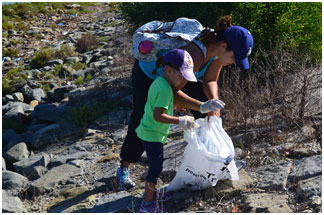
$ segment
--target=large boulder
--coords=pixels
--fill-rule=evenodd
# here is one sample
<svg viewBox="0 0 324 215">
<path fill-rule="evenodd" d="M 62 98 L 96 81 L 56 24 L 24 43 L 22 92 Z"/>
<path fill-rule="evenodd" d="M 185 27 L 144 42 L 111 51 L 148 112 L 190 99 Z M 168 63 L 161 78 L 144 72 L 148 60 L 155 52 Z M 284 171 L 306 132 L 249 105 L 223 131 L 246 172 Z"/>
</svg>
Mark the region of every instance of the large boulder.
<svg viewBox="0 0 324 215">
<path fill-rule="evenodd" d="M 58 102 L 65 98 L 66 96 L 67 98 L 67 93 L 77 88 L 76 85 L 67 85 L 65 86 L 64 86 L 54 89 L 54 101 Z"/>
<path fill-rule="evenodd" d="M 21 161 L 19 161 L 13 164 L 14 167 L 17 172 L 23 175 L 32 180 L 38 179 L 40 177 L 46 172 L 46 168 L 50 160 L 50 159 L 49 155 L 43 152 L 41 152 L 28 158 Z"/>
<path fill-rule="evenodd" d="M 52 122 L 58 122 L 60 119 L 61 115 L 60 115 L 58 107 L 54 104 L 41 104 L 37 105 L 32 113 L 32 117 L 41 121 Z"/>
<path fill-rule="evenodd" d="M 55 123 L 47 126 L 35 132 L 34 136 L 31 141 L 31 146 L 35 149 L 39 149 L 46 145 L 53 143 L 55 143 L 59 138 L 62 131 L 60 125 Z"/>
<path fill-rule="evenodd" d="M 11 195 L 8 191 L 4 190 L 2 190 L 2 212 L 5 213 L 22 213 L 26 212 L 23 207 L 23 205 L 20 199 L 16 196 Z"/>
<path fill-rule="evenodd" d="M 5 170 L 3 171 L 2 172 L 2 188 L 5 189 L 15 190 L 19 192 L 24 191 L 27 187 L 28 183 L 28 179 L 25 177 L 17 173 L 11 171 Z"/>
<path fill-rule="evenodd" d="M 27 143 L 21 142 L 12 144 L 13 142 L 9 144 L 4 148 L 3 157 L 7 160 L 13 163 L 18 161 L 23 160 L 29 157 L 30 153 L 26 144 Z"/>
</svg>

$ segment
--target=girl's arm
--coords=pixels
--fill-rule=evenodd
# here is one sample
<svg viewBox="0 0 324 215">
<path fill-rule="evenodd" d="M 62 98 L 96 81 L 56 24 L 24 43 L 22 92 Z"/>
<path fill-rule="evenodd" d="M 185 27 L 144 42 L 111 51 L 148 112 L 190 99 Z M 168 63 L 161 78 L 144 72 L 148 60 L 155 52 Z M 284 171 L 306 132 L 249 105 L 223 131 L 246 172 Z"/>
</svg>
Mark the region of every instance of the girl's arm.
<svg viewBox="0 0 324 215">
<path fill-rule="evenodd" d="M 166 110 L 164 108 L 156 107 L 154 109 L 154 120 L 155 120 L 161 123 L 174 124 L 179 124 L 179 117 L 171 116 L 163 112 Z"/>
<path fill-rule="evenodd" d="M 174 103 L 175 103 L 185 108 L 188 108 L 192 110 L 200 111 L 200 106 L 202 102 L 191 97 L 187 95 L 187 94 L 180 90 L 175 90 L 174 93 Z"/>
</svg>

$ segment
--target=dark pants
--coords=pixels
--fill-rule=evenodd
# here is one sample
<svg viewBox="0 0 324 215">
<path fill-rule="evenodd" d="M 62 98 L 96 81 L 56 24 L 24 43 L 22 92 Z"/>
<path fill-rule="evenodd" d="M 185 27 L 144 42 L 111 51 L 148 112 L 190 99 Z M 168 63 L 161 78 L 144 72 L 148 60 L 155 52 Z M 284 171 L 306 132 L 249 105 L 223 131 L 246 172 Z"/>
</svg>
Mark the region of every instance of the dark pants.
<svg viewBox="0 0 324 215">
<path fill-rule="evenodd" d="M 142 139 L 142 144 L 146 152 L 149 163 L 149 166 L 147 175 L 146 180 L 155 184 L 157 183 L 157 180 L 161 173 L 163 168 L 163 159 L 164 161 L 163 152 L 163 143 L 157 142 L 151 142 L 143 141 Z"/>
<path fill-rule="evenodd" d="M 136 59 L 132 72 L 132 77 L 133 99 L 133 111 L 131 115 L 130 123 L 128 127 L 128 131 L 121 149 L 120 158 L 121 156 L 122 161 L 131 162 L 137 162 L 143 153 L 144 149 L 140 139 L 137 136 L 135 130 L 139 125 L 142 118 L 144 114 L 144 108 L 147 100 L 147 96 L 149 88 L 153 81 L 152 79 L 148 78 L 139 66 L 138 61 Z M 203 92 L 202 87 L 202 83 L 198 82 L 188 82 L 182 90 L 189 96 L 201 101 L 207 101 L 207 99 Z M 192 111 L 195 118 L 203 118 L 207 115 L 196 111 Z"/>
</svg>

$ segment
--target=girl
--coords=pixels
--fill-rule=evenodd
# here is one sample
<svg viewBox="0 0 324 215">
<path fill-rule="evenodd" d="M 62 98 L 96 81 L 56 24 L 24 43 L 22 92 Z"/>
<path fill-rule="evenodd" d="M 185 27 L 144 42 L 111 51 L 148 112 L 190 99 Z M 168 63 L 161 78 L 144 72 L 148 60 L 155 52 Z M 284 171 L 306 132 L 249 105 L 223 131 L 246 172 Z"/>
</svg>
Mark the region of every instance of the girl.
<svg viewBox="0 0 324 215">
<path fill-rule="evenodd" d="M 193 61 L 189 53 L 182 49 L 174 49 L 158 59 L 155 67 L 164 67 L 162 75 L 155 80 L 150 87 L 148 93 L 148 98 L 145 107 L 145 112 L 140 124 L 136 130 L 137 135 L 141 141 L 146 152 L 149 162 L 149 167 L 145 185 L 145 197 L 141 205 L 140 212 L 145 212 L 149 213 L 158 212 L 164 212 L 156 201 L 155 195 L 157 180 L 163 168 L 163 145 L 165 142 L 169 132 L 170 124 L 177 124 L 185 129 L 192 129 L 199 126 L 195 122 L 193 117 L 185 116 L 177 117 L 173 116 L 173 90 L 178 88 L 184 81 L 197 82 L 197 80 L 193 72 Z M 222 108 L 224 104 L 219 100 L 211 100 L 203 104 L 203 109 L 206 109 L 206 112 Z M 168 194 L 163 197 L 160 196 L 161 200 L 166 200 L 169 196 Z"/>
</svg>

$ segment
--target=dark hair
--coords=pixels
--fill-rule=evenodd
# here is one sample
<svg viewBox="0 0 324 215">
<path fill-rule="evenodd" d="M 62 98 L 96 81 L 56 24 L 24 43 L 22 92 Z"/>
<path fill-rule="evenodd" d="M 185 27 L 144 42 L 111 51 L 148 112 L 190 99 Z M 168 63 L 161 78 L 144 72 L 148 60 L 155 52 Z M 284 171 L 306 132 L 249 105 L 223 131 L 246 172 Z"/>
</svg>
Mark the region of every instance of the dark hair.
<svg viewBox="0 0 324 215">
<path fill-rule="evenodd" d="M 179 69 L 179 68 L 163 60 L 163 56 L 160 56 L 156 61 L 155 65 L 155 69 L 150 73 L 153 75 L 157 74 L 156 70 L 160 67 L 162 67 L 166 66 L 166 65 L 171 67 L 178 71 Z"/>
<path fill-rule="evenodd" d="M 232 26 L 232 16 L 228 15 L 221 17 L 216 24 L 213 29 L 208 28 L 208 27 L 203 29 L 203 30 L 197 39 L 201 40 L 204 45 L 208 46 L 209 44 L 216 43 L 222 41 L 226 42 L 224 34 L 224 31 L 228 28 Z M 228 45 L 227 50 L 233 50 Z"/>
</svg>

